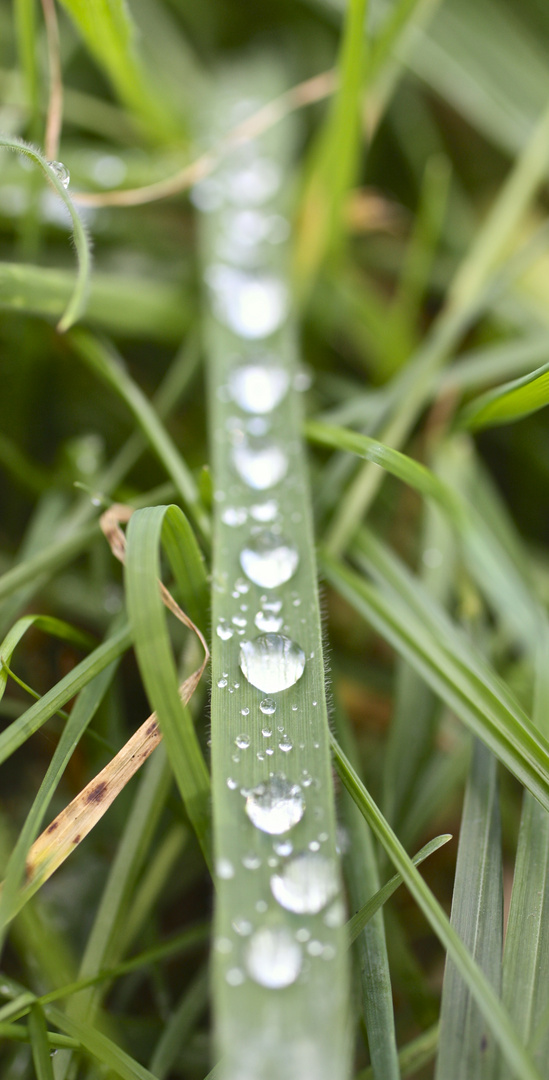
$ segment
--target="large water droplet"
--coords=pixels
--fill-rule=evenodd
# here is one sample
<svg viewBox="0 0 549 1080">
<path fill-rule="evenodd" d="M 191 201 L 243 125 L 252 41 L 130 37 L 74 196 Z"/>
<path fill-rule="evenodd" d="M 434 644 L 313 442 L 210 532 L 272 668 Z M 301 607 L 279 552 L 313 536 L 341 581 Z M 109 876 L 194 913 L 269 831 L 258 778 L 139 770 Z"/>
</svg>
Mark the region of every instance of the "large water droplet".
<svg viewBox="0 0 549 1080">
<path fill-rule="evenodd" d="M 53 160 L 47 162 L 49 167 L 66 190 L 70 183 L 70 173 L 67 167 L 61 162 Z"/>
<path fill-rule="evenodd" d="M 282 774 L 274 774 L 248 793 L 245 808 L 249 818 L 256 827 L 262 831 L 274 835 L 279 835 L 285 833 L 295 826 L 302 818 L 305 810 L 305 804 L 303 795 L 299 785 L 288 781 Z"/>
<path fill-rule="evenodd" d="M 251 581 L 264 588 L 276 588 L 291 579 L 297 568 L 299 560 L 297 549 L 291 544 L 271 531 L 266 529 L 261 531 L 244 546 L 240 554 L 240 564 L 244 572 Z"/>
<path fill-rule="evenodd" d="M 209 267 L 205 276 L 213 296 L 213 309 L 218 319 L 240 336 L 252 340 L 258 340 L 269 336 L 275 332 L 285 320 L 288 310 L 288 292 L 285 285 L 278 277 L 268 273 L 256 274 L 249 273 L 222 263 L 218 263 Z"/>
<path fill-rule="evenodd" d="M 291 859 L 280 872 L 271 877 L 271 890 L 276 900 L 286 909 L 299 914 L 317 914 L 338 894 L 339 886 L 335 865 L 333 860 L 312 852 L 305 852 Z"/>
<path fill-rule="evenodd" d="M 261 634 L 251 641 L 242 641 L 240 651 L 240 666 L 244 675 L 252 685 L 269 694 L 284 690 L 295 684 L 302 675 L 305 667 L 305 654 L 298 644 L 283 634 Z"/>
<path fill-rule="evenodd" d="M 268 715 L 273 715 L 276 710 L 276 703 L 274 699 L 267 697 L 261 701 L 260 705 L 260 709 L 263 714 Z"/>
<path fill-rule="evenodd" d="M 249 364 L 241 365 L 232 370 L 229 376 L 229 385 L 232 397 L 236 404 L 246 412 L 264 414 L 270 412 L 280 403 L 287 391 L 289 384 L 289 375 L 280 365 L 267 364 Z"/>
<path fill-rule="evenodd" d="M 278 989 L 288 986 L 295 982 L 300 972 L 302 964 L 302 950 L 290 932 L 284 928 L 273 928 L 265 927 L 255 932 L 250 939 L 245 956 L 245 964 L 249 975 L 259 984 L 267 988 Z"/>
<path fill-rule="evenodd" d="M 233 463 L 242 480 L 250 487 L 256 490 L 266 490 L 277 484 L 285 477 L 288 467 L 288 459 L 282 448 L 268 438 L 254 441 L 248 441 L 233 448 Z"/>
</svg>

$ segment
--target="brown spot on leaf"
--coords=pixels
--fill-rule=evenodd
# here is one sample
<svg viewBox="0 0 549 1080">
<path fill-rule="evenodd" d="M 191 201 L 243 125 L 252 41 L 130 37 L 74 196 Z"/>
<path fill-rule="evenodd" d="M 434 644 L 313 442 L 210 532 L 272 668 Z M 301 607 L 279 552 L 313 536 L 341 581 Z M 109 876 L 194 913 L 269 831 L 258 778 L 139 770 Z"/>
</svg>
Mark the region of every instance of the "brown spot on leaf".
<svg viewBox="0 0 549 1080">
<path fill-rule="evenodd" d="M 158 733 L 158 727 L 156 722 L 153 720 L 146 730 L 146 735 L 150 737 Z"/>
<path fill-rule="evenodd" d="M 58 827 L 58 822 L 55 820 L 50 823 L 47 829 L 47 833 L 53 833 Z"/>
<path fill-rule="evenodd" d="M 100 782 L 89 790 L 86 796 L 86 802 L 91 803 L 95 802 L 100 803 L 107 790 L 107 782 Z"/>
<path fill-rule="evenodd" d="M 72 841 L 73 844 L 77 844 L 79 843 L 81 839 L 81 835 L 79 834 L 75 836 Z"/>
</svg>

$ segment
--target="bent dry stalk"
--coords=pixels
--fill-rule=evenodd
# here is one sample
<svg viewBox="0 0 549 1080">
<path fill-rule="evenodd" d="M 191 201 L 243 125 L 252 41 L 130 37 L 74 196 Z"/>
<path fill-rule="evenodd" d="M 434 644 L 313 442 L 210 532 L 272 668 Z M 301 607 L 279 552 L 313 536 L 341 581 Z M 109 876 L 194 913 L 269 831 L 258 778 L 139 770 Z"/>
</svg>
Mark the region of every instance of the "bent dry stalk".
<svg viewBox="0 0 549 1080">
<path fill-rule="evenodd" d="M 333 1080 L 347 1076 L 348 974 L 324 687 L 324 671 L 308 483 L 300 435 L 302 420 L 297 390 L 302 386 L 286 271 L 289 227 L 284 212 L 284 170 L 290 155 L 288 125 L 235 150 L 212 177 L 194 189 L 194 202 L 202 211 L 204 275 L 208 296 L 206 320 L 215 503 L 212 630 L 212 749 L 214 841 L 217 891 L 213 973 L 218 1045 L 224 1079 L 277 1080 L 297 1075 Z M 214 105 L 218 125 L 243 119 L 237 89 L 225 82 Z M 245 68 L 247 106 L 257 107 L 258 77 Z M 265 101 L 272 95 L 264 65 L 260 77 Z"/>
</svg>

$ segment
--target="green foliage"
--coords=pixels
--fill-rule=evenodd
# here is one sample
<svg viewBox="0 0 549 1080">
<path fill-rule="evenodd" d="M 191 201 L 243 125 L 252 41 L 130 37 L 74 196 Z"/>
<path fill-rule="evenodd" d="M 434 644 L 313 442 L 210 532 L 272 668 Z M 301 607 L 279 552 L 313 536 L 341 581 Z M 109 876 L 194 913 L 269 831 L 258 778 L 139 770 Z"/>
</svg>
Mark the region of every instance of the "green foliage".
<svg viewBox="0 0 549 1080">
<path fill-rule="evenodd" d="M 546 514 L 548 277 L 545 185 L 549 159 L 549 17 L 543 4 L 468 0 L 319 0 L 269 6 L 207 0 L 199 7 L 169 0 L 62 0 L 61 4 L 0 0 L 0 150 L 1 322 L 0 467 L 0 863 L 0 1072 L 4 1080 L 204 1080 L 358 1079 L 542 1080 L 549 1053 L 549 563 Z M 268 693 L 247 677 L 250 648 L 262 633 L 292 639 L 295 682 Z M 290 783 L 297 819 L 271 835 L 253 820 L 272 775 Z M 297 909 L 280 901 L 280 877 L 297 872 Z M 311 904 L 317 866 L 329 867 L 325 898 Z M 256 581 L 249 553 L 276 552 Z M 503 891 L 512 879 L 508 926 L 502 942 Z M 71 173 L 70 187 L 47 157 L 58 157 Z M 66 236 L 72 224 L 76 270 Z M 125 541 L 112 525 L 127 520 Z"/>
</svg>

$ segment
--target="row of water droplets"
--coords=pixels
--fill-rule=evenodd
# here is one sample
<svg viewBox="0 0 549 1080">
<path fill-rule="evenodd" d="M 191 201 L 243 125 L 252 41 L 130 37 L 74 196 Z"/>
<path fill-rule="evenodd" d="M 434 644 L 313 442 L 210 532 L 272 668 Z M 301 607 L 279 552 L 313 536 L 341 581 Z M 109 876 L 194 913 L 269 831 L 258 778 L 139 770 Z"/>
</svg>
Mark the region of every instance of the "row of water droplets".
<svg viewBox="0 0 549 1080">
<path fill-rule="evenodd" d="M 266 695 L 259 703 L 261 730 L 266 742 L 272 738 L 279 695 L 294 686 L 303 675 L 308 661 L 302 646 L 286 633 L 280 589 L 295 577 L 301 560 L 294 540 L 284 534 L 275 488 L 282 483 L 291 486 L 290 465 L 294 447 L 285 445 L 272 434 L 277 410 L 291 390 L 305 389 L 309 382 L 302 372 L 292 377 L 271 343 L 289 315 L 289 294 L 283 276 L 272 271 L 273 252 L 287 237 L 290 229 L 285 218 L 271 208 L 281 183 L 279 167 L 250 143 L 225 170 L 201 183 L 193 193 L 194 202 L 204 213 L 215 213 L 217 228 L 214 241 L 214 256 L 205 273 L 213 314 L 237 339 L 225 383 L 217 389 L 219 401 L 238 408 L 237 415 L 228 415 L 220 439 L 230 453 L 232 469 L 247 492 L 257 493 L 257 500 L 242 507 L 222 490 L 215 493 L 222 524 L 243 531 L 238 577 L 231 590 L 226 579 L 213 582 L 219 593 L 230 592 L 239 609 L 231 618 L 219 616 L 215 630 L 222 642 L 239 641 L 239 668 L 246 682 Z M 321 854 L 320 847 L 329 837 L 323 832 L 303 851 L 295 853 L 289 834 L 301 822 L 306 810 L 305 789 L 314 783 L 308 773 L 290 780 L 284 771 L 272 771 L 251 788 L 242 787 L 231 775 L 226 786 L 244 796 L 247 818 L 257 830 L 274 838 L 269 881 L 271 898 L 275 900 L 275 916 L 264 898 L 255 903 L 264 925 L 255 930 L 251 918 L 234 919 L 233 930 L 248 941 L 243 953 L 246 973 L 262 986 L 279 989 L 294 983 L 303 969 L 304 953 L 327 960 L 336 954 L 333 946 L 314 938 L 305 924 L 293 932 L 276 917 L 276 905 L 302 917 L 324 913 L 325 927 L 337 928 L 344 916 L 335 861 Z M 216 867 L 219 878 L 230 881 L 236 870 L 228 858 L 219 858 Z M 247 731 L 236 736 L 235 765 L 253 741 Z M 245 982 L 245 971 L 228 963 L 226 979 L 233 987 Z M 216 684 L 224 692 L 233 693 L 241 685 L 224 671 Z M 288 755 L 294 745 L 280 722 L 278 750 Z M 219 937 L 215 948 L 229 960 L 234 948 L 230 937 Z M 247 870 L 257 869 L 262 861 L 254 852 L 242 860 Z M 269 761 L 275 752 L 270 744 L 256 755 L 260 761 Z M 300 511 L 294 511 L 291 523 L 295 532 L 301 521 Z M 291 592 L 291 605 L 299 608 L 301 601 L 297 592 Z M 237 481 L 230 490 L 238 496 L 241 489 Z M 250 708 L 244 707 L 241 716 L 250 718 Z M 259 604 L 250 602 L 260 592 Z"/>
</svg>

